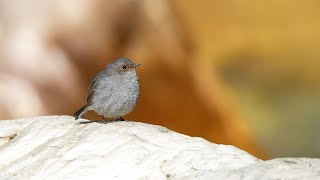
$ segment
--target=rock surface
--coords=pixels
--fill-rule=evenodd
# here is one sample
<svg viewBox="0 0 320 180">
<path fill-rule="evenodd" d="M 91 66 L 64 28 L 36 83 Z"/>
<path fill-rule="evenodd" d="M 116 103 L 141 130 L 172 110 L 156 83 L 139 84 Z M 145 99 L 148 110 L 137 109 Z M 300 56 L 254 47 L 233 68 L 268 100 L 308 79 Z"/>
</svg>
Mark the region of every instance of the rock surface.
<svg viewBox="0 0 320 180">
<path fill-rule="evenodd" d="M 49 116 L 45 117 L 37 117 L 21 120 L 10 120 L 0 121 L 0 179 L 315 179 L 320 178 L 320 160 L 304 158 L 287 158 L 262 161 L 235 147 L 211 143 L 201 138 L 191 137 L 174 132 L 160 126 L 135 122 L 91 123 L 78 124 L 71 116 Z"/>
</svg>

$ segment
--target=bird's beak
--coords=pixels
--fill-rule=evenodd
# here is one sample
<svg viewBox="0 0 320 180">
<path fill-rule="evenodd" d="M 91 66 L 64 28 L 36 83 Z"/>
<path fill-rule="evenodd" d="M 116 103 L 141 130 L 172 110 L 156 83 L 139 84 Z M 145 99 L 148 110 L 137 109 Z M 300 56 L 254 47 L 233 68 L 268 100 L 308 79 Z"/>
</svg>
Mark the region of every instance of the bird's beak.
<svg viewBox="0 0 320 180">
<path fill-rule="evenodd" d="M 135 68 L 141 65 L 142 64 L 135 64 L 133 67 Z"/>
</svg>

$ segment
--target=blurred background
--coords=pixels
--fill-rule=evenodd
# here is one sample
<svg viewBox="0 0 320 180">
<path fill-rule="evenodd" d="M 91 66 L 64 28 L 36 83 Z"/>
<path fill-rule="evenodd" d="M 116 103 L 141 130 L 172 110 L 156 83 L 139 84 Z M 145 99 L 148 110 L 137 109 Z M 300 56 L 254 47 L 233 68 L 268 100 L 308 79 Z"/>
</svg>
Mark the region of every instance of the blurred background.
<svg viewBox="0 0 320 180">
<path fill-rule="evenodd" d="M 243 1 L 231 0 L 227 1 L 207 0 L 198 1 L 186 0 L 164 0 L 160 1 L 144 0 L 123 0 L 119 1 L 103 0 L 54 0 L 30 0 L 26 1 L 4 0 L 0 2 L 0 119 L 12 119 L 43 115 L 71 115 L 85 103 L 90 82 L 107 64 L 119 57 L 128 57 L 141 64 L 139 71 L 141 86 L 141 97 L 135 111 L 125 118 L 131 120 L 161 125 L 184 134 L 202 137 L 216 143 L 231 144 L 243 149 L 260 158 L 264 159 L 289 156 L 320 157 L 319 129 L 320 125 L 320 1 L 314 0 L 301 1 L 295 0 Z M 93 120 L 102 118 L 91 112 L 85 117 Z"/>
</svg>

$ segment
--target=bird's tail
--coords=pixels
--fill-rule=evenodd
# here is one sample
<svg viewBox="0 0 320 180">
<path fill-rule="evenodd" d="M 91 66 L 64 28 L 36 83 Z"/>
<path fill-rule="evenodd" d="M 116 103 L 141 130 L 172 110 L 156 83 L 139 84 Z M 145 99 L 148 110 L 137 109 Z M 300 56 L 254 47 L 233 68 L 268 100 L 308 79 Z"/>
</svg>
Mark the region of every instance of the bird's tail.
<svg viewBox="0 0 320 180">
<path fill-rule="evenodd" d="M 89 108 L 88 104 L 86 105 L 81 108 L 76 112 L 75 113 L 73 116 L 75 117 L 75 121 L 76 120 L 80 118 L 86 114 L 89 110 L 88 108 Z"/>
</svg>

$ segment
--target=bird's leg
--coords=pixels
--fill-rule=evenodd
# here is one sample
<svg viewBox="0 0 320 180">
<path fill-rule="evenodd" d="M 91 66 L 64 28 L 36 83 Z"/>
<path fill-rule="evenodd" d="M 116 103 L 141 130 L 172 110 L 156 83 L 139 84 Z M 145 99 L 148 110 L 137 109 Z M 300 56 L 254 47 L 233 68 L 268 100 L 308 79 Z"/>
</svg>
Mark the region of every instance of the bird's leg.
<svg viewBox="0 0 320 180">
<path fill-rule="evenodd" d="M 124 118 L 120 116 L 119 120 L 121 121 L 125 121 L 125 119 Z"/>
<path fill-rule="evenodd" d="M 102 123 L 106 123 L 107 121 L 103 115 L 101 115 L 102 119 L 100 122 Z"/>
</svg>

